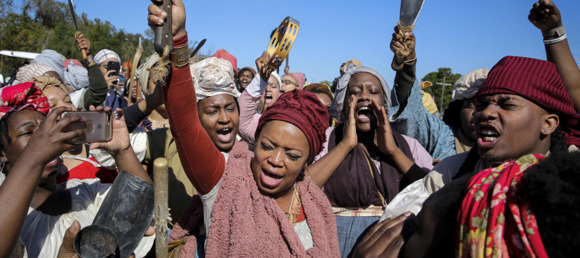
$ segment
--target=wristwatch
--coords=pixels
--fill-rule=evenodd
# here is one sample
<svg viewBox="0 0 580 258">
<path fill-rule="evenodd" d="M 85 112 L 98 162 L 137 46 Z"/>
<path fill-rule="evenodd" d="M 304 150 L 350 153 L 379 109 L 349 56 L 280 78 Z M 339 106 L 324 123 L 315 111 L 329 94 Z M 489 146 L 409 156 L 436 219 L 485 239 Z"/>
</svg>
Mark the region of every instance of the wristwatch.
<svg viewBox="0 0 580 258">
<path fill-rule="evenodd" d="M 560 26 L 560 27 L 555 28 L 548 31 L 542 32 L 543 37 L 546 38 L 553 37 L 558 38 L 566 34 L 566 31 L 564 26 Z"/>
</svg>

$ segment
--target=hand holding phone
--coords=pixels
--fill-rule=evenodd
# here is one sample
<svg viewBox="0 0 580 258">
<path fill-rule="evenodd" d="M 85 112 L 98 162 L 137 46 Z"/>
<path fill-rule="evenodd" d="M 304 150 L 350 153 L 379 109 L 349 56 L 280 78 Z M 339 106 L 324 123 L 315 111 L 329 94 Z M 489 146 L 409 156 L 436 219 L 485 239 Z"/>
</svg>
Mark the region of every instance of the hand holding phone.
<svg viewBox="0 0 580 258">
<path fill-rule="evenodd" d="M 71 131 L 79 129 L 83 129 L 84 135 L 78 137 L 72 140 L 73 143 L 78 144 L 83 143 L 106 142 L 110 141 L 112 137 L 112 133 L 111 112 L 85 111 L 76 111 L 74 112 L 66 112 L 62 114 L 62 117 L 81 117 L 82 121 L 70 124 L 65 129 L 65 131 Z"/>
<path fill-rule="evenodd" d="M 112 136 L 110 140 L 105 142 L 99 142 L 91 143 L 89 147 L 91 149 L 101 149 L 105 150 L 115 156 L 117 154 L 121 152 L 126 151 L 133 152 L 130 142 L 129 137 L 129 132 L 126 125 L 123 110 L 119 108 L 117 108 L 114 113 L 114 118 L 111 119 L 112 128 Z M 105 108 L 101 106 L 95 107 L 90 105 L 89 110 L 92 111 L 96 111 L 108 113 L 110 114 L 112 109 L 109 107 Z"/>
</svg>

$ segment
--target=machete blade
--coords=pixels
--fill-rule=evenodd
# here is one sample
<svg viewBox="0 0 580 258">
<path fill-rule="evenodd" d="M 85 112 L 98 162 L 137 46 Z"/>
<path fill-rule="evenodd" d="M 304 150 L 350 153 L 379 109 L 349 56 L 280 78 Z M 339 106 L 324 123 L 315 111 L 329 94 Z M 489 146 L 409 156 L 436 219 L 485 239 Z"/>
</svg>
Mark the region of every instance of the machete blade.
<svg viewBox="0 0 580 258">
<path fill-rule="evenodd" d="M 413 26 L 421 10 L 425 0 L 401 0 L 400 19 L 401 24 L 406 27 Z"/>
</svg>

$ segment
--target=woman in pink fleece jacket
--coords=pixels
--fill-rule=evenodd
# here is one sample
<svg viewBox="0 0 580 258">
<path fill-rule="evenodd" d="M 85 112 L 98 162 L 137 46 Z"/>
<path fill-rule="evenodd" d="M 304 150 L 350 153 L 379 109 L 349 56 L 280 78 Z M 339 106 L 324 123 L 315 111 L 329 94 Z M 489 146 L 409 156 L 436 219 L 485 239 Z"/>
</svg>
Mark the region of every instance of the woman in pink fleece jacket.
<svg viewBox="0 0 580 258">
<path fill-rule="evenodd" d="M 164 89 L 164 98 L 172 130 L 183 167 L 195 187 L 199 191 L 203 209 L 203 220 L 207 237 L 206 252 L 207 257 L 224 257 L 228 256 L 245 257 L 264 256 L 268 257 L 305 256 L 339 256 L 335 222 L 330 204 L 318 185 L 324 182 L 313 182 L 305 172 L 306 168 L 320 151 L 325 140 L 324 132 L 328 125 L 328 112 L 313 93 L 298 90 L 280 97 L 260 118 L 256 132 L 256 152 L 250 152 L 244 143 L 236 144 L 227 157 L 215 147 L 199 121 L 197 106 L 189 104 L 197 100 L 187 61 L 174 54 L 169 84 Z M 184 48 L 188 41 L 185 29 L 185 9 L 181 0 L 173 0 L 172 12 L 174 49 Z M 196 231 L 182 237 L 181 245 L 173 254 L 192 256 L 198 243 L 195 238 Z M 157 6 L 153 4 L 149 6 L 149 25 L 162 25 L 166 14 Z M 185 225 L 181 229 L 177 227 L 172 235 L 183 233 Z M 263 67 L 264 62 L 260 62 L 259 68 Z"/>
</svg>

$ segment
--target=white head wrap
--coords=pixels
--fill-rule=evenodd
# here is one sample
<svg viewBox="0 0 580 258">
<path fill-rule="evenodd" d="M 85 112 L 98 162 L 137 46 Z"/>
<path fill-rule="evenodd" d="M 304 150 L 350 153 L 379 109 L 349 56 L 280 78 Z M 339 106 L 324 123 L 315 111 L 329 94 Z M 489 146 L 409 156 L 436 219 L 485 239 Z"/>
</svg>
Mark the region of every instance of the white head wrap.
<svg viewBox="0 0 580 258">
<path fill-rule="evenodd" d="M 222 94 L 227 94 L 237 98 L 239 95 L 234 82 L 234 72 L 231 63 L 223 59 L 214 57 L 211 57 L 190 65 L 190 69 L 195 88 L 197 101 L 200 101 L 208 97 L 214 96 Z"/>
<path fill-rule="evenodd" d="M 41 51 L 40 55 L 38 55 L 35 59 L 31 61 L 31 64 L 35 63 L 39 63 L 46 64 L 52 67 L 54 72 L 55 71 L 58 75 L 59 73 L 60 78 L 64 80 L 64 60 L 65 60 L 64 56 L 53 50 L 49 49 L 46 49 Z"/>
<path fill-rule="evenodd" d="M 481 68 L 470 72 L 461 77 L 454 85 L 453 95 L 452 96 L 452 100 L 459 100 L 468 99 L 474 97 L 485 80 L 489 72 L 489 68 Z"/>
<path fill-rule="evenodd" d="M 63 79 L 70 88 L 74 91 L 89 87 L 89 83 L 88 70 L 81 66 L 75 65 L 71 62 L 64 71 L 64 77 Z"/>
<path fill-rule="evenodd" d="M 270 74 L 275 77 L 279 85 L 279 89 L 282 90 L 282 83 L 281 79 L 279 75 L 276 71 L 274 71 Z"/>
<path fill-rule="evenodd" d="M 384 93 L 385 103 L 385 107 L 387 111 L 390 109 L 392 103 L 391 100 L 391 91 L 388 85 L 382 76 L 376 71 L 374 69 L 362 66 L 357 66 L 351 63 L 347 65 L 344 70 L 344 74 L 340 78 L 337 87 L 335 91 L 335 97 L 337 112 L 341 118 L 344 105 L 345 98 L 349 82 L 351 78 L 354 74 L 361 73 L 367 73 L 371 74 L 377 78 L 381 84 Z"/>
<path fill-rule="evenodd" d="M 99 65 L 108 59 L 113 58 L 117 59 L 120 64 L 121 62 L 121 60 L 118 54 L 111 50 L 107 49 L 103 49 L 97 53 L 94 57 L 94 61 Z"/>
</svg>

